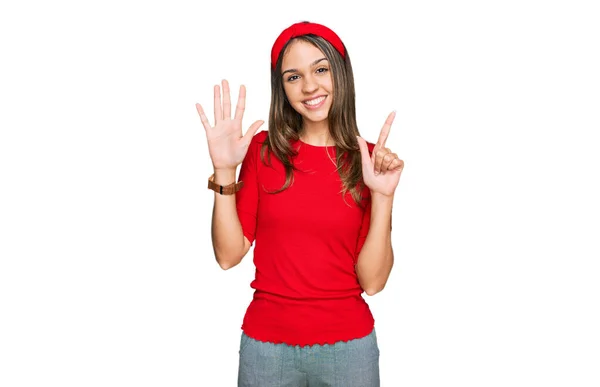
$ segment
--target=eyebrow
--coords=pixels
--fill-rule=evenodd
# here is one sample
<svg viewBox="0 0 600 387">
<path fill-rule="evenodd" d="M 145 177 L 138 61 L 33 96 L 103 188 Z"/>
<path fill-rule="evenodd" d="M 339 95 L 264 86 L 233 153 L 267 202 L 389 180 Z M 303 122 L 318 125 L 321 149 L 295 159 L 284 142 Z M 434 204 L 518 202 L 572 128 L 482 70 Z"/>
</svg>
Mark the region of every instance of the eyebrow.
<svg viewBox="0 0 600 387">
<path fill-rule="evenodd" d="M 314 61 L 310 64 L 311 67 L 314 66 L 320 62 L 324 60 L 326 60 L 328 59 L 324 57 L 319 59 L 318 59 Z M 288 69 L 282 72 L 282 76 L 289 72 L 299 72 L 297 71 L 299 70 L 291 68 L 293 69 Z"/>
</svg>

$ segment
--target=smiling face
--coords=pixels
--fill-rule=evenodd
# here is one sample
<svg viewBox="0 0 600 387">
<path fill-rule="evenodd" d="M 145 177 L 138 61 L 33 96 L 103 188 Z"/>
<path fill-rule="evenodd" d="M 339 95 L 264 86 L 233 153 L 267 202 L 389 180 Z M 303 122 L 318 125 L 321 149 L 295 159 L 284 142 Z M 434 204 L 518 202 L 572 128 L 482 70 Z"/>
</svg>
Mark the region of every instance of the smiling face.
<svg viewBox="0 0 600 387">
<path fill-rule="evenodd" d="M 301 40 L 296 40 L 289 45 L 282 59 L 282 83 L 287 99 L 294 110 L 303 117 L 305 124 L 327 123 L 328 116 L 333 99 L 333 83 L 329 63 L 322 51 L 311 43 Z"/>
</svg>

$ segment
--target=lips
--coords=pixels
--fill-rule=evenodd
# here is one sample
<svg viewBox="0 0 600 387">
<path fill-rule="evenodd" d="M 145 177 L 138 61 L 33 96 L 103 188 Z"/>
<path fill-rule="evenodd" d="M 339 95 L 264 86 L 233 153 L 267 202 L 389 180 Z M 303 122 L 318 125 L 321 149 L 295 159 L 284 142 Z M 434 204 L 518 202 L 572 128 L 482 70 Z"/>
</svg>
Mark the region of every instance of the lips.
<svg viewBox="0 0 600 387">
<path fill-rule="evenodd" d="M 326 98 L 326 96 L 320 96 L 309 100 L 303 101 L 303 103 L 307 108 L 311 109 L 315 109 L 323 105 L 324 102 Z"/>
</svg>

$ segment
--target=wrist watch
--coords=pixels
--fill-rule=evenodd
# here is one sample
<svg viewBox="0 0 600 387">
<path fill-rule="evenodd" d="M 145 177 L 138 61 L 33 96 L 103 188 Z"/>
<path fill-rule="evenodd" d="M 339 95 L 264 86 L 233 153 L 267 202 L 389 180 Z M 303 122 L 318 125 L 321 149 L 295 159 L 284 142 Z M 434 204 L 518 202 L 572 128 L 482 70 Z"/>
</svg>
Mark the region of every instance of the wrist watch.
<svg viewBox="0 0 600 387">
<path fill-rule="evenodd" d="M 243 186 L 243 181 L 235 183 L 235 182 L 226 186 L 219 185 L 214 182 L 214 173 L 208 178 L 208 188 L 222 195 L 231 195 L 239 191 Z"/>
</svg>

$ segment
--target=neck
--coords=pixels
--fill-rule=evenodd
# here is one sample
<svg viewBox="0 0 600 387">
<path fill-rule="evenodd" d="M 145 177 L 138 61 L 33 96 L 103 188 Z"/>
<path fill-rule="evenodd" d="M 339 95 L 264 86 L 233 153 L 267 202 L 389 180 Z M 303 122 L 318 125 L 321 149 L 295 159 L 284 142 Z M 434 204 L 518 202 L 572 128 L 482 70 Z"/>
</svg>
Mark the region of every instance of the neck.
<svg viewBox="0 0 600 387">
<path fill-rule="evenodd" d="M 301 141 L 310 145 L 319 146 L 331 146 L 336 145 L 330 135 L 328 125 L 326 121 L 325 122 L 315 123 L 310 123 L 304 122 L 303 127 L 299 135 Z"/>
</svg>

